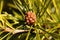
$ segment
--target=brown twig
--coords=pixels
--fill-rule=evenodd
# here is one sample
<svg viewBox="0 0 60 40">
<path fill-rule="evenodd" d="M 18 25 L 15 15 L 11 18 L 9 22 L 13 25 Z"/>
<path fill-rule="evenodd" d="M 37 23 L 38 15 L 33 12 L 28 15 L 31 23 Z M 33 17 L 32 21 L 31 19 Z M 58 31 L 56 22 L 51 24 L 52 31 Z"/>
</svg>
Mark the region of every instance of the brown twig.
<svg viewBox="0 0 60 40">
<path fill-rule="evenodd" d="M 14 30 L 10 28 L 6 27 L 8 28 L 6 28 L 2 31 L 7 32 L 11 32 L 12 34 L 21 33 L 28 32 L 28 30 L 17 30 L 19 29 Z"/>
<path fill-rule="evenodd" d="M 2 31 L 7 32 L 11 32 L 13 34 L 22 33 L 26 33 L 30 30 L 17 30 L 19 29 L 14 30 L 10 28 L 6 27 L 8 28 L 6 28 Z M 31 29 L 31 33 L 36 33 L 35 29 Z M 43 34 L 45 32 L 41 31 L 40 30 L 40 35 L 42 33 Z"/>
</svg>

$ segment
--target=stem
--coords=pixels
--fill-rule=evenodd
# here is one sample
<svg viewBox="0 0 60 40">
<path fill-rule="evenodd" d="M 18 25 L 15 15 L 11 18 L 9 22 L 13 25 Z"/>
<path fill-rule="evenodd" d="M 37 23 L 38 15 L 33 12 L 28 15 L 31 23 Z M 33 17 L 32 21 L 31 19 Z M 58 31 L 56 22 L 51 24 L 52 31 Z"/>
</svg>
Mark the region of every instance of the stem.
<svg viewBox="0 0 60 40">
<path fill-rule="evenodd" d="M 26 40 L 28 40 L 28 38 L 30 34 L 30 32 L 32 28 L 32 26 L 31 26 L 26 38 Z"/>
</svg>

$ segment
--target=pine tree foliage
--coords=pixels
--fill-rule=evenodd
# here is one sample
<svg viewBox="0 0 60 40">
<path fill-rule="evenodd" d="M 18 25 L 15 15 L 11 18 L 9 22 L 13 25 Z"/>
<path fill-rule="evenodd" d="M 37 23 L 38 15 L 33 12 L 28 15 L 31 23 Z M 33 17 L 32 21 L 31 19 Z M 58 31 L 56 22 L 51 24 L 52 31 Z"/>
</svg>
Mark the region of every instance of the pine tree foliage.
<svg viewBox="0 0 60 40">
<path fill-rule="evenodd" d="M 60 0 L 0 0 L 0 40 L 60 40 Z M 35 20 L 34 24 L 27 24 L 26 20 L 25 19 L 26 13 L 29 13 L 27 12 L 32 12 L 35 16 L 31 18 L 37 17 L 36 18 L 36 22 Z M 31 13 L 30 16 L 32 15 Z"/>
</svg>

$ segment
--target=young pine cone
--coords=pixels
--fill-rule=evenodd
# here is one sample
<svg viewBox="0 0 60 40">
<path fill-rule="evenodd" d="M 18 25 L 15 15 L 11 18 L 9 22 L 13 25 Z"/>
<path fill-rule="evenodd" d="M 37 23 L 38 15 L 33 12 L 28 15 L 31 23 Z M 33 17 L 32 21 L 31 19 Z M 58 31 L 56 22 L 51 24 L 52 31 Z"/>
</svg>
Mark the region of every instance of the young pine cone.
<svg viewBox="0 0 60 40">
<path fill-rule="evenodd" d="M 26 13 L 25 19 L 27 24 L 34 24 L 36 20 L 36 15 L 32 12 L 30 11 Z"/>
</svg>

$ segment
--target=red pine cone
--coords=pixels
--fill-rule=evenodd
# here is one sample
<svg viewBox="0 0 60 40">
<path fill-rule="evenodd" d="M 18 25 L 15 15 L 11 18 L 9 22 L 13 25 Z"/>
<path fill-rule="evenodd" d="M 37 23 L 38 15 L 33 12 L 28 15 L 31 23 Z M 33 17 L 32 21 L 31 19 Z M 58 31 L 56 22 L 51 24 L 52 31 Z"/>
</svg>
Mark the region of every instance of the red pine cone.
<svg viewBox="0 0 60 40">
<path fill-rule="evenodd" d="M 27 12 L 25 17 L 27 25 L 28 24 L 34 24 L 36 20 L 36 16 L 33 12 L 29 11 L 30 12 Z"/>
</svg>

